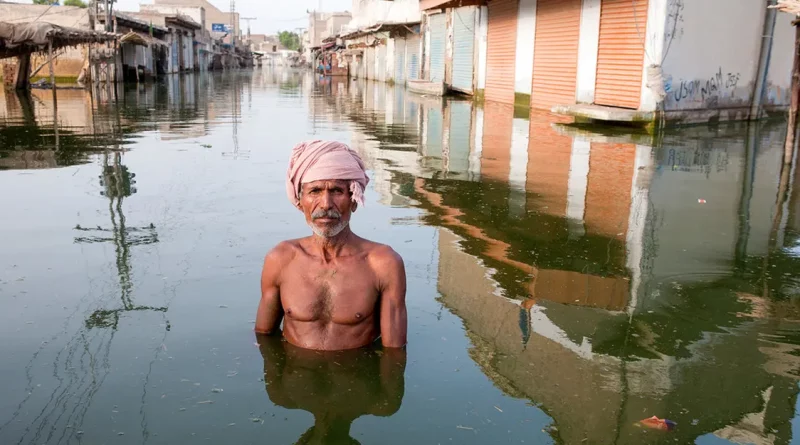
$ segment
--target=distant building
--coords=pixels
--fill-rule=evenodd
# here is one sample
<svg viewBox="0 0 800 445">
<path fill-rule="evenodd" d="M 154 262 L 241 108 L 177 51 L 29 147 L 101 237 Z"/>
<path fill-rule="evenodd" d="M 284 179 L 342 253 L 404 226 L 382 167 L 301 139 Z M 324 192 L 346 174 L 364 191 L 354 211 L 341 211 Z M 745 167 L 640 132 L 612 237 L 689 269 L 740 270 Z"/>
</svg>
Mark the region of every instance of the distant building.
<svg viewBox="0 0 800 445">
<path fill-rule="evenodd" d="M 329 37 L 338 35 L 350 22 L 352 18 L 351 13 L 346 11 L 342 12 L 335 12 L 329 13 L 312 11 L 309 15 L 309 26 L 308 30 L 309 36 L 309 47 L 318 47 L 322 45 L 323 40 Z"/>
<path fill-rule="evenodd" d="M 143 12 L 150 7 L 201 7 L 205 12 L 205 20 L 203 26 L 210 34 L 213 39 L 223 39 L 223 43 L 231 43 L 241 39 L 241 31 L 239 21 L 240 17 L 239 13 L 234 13 L 232 18 L 230 12 L 224 12 L 206 0 L 154 0 L 154 5 L 140 5 Z M 232 32 L 214 31 L 220 27 L 229 28 L 233 26 Z M 197 21 L 195 17 L 192 18 Z"/>
</svg>

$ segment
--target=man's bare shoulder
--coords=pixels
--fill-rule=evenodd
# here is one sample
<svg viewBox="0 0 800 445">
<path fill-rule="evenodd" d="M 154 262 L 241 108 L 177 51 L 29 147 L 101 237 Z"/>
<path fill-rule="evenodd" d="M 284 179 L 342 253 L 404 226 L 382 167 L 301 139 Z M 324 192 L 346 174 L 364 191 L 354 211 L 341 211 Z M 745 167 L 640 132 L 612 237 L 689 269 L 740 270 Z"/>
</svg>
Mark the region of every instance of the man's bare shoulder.
<svg viewBox="0 0 800 445">
<path fill-rule="evenodd" d="M 386 268 L 397 268 L 403 266 L 403 259 L 393 248 L 387 245 L 374 242 L 368 240 L 364 240 L 365 244 L 365 250 L 367 251 L 369 260 L 375 267 Z"/>
<path fill-rule="evenodd" d="M 301 239 L 294 239 L 280 242 L 268 252 L 265 259 L 265 263 L 271 263 L 276 262 L 282 264 L 292 260 L 301 249 L 302 251 L 301 243 Z"/>
</svg>

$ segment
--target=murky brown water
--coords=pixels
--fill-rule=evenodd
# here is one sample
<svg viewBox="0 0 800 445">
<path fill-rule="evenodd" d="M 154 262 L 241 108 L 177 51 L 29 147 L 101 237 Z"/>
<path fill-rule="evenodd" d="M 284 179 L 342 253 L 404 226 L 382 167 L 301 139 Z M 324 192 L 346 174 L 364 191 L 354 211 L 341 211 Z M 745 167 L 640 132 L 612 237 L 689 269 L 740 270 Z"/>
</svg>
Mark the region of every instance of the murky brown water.
<svg viewBox="0 0 800 445">
<path fill-rule="evenodd" d="M 690 128 L 660 136 L 601 134 L 563 125 L 550 115 L 521 116 L 510 108 L 417 96 L 383 84 L 320 79 L 304 72 L 264 70 L 171 78 L 166 84 L 118 90 L 90 96 L 82 91 L 60 91 L 56 125 L 49 91 L 2 98 L 0 129 L 0 330 L 0 444 L 368 443 L 761 444 L 799 443 L 800 341 L 800 174 L 780 174 L 785 127 L 779 122 Z M 278 241 L 309 232 L 285 198 L 283 177 L 291 146 L 306 138 L 332 138 L 352 144 L 363 155 L 372 176 L 366 208 L 354 217 L 354 229 L 363 236 L 392 245 L 407 261 L 410 334 L 407 356 L 372 350 L 324 357 L 252 335 L 262 255 Z M 646 430 L 634 424 L 653 415 L 679 423 L 673 432 Z"/>
</svg>

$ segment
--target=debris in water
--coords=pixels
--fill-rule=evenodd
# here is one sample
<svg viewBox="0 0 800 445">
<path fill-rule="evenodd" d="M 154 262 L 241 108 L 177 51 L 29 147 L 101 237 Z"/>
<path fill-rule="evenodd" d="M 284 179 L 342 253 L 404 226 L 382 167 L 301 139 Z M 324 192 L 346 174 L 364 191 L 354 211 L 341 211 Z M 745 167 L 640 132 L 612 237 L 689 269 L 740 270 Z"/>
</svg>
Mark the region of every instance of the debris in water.
<svg viewBox="0 0 800 445">
<path fill-rule="evenodd" d="M 223 391 L 223 389 L 221 388 L 212 388 L 211 392 L 214 393 L 222 393 Z"/>
<path fill-rule="evenodd" d="M 211 404 L 215 403 L 211 400 L 207 400 L 203 401 L 197 402 L 197 404 Z"/>
<path fill-rule="evenodd" d="M 698 425 L 699 423 L 699 419 L 692 419 L 694 420 L 690 423 L 694 426 Z"/>
<path fill-rule="evenodd" d="M 228 306 L 226 305 L 219 305 L 219 308 L 228 308 Z"/>
<path fill-rule="evenodd" d="M 458 425 L 455 427 L 458 429 L 470 430 L 474 430 L 474 428 Z"/>
<path fill-rule="evenodd" d="M 635 424 L 638 426 L 665 431 L 670 431 L 674 429 L 677 425 L 676 423 L 670 420 L 666 419 L 661 419 L 655 416 L 640 421 Z"/>
<path fill-rule="evenodd" d="M 701 204 L 705 204 L 708 202 L 704 199 L 698 199 L 698 203 Z"/>
<path fill-rule="evenodd" d="M 233 377 L 237 375 L 238 375 L 238 371 L 230 371 L 227 373 L 227 377 Z"/>
<path fill-rule="evenodd" d="M 230 426 L 234 426 L 237 424 L 235 423 L 228 423 L 230 424 L 226 425 L 230 427 Z"/>
<path fill-rule="evenodd" d="M 200 143 L 201 147 L 206 148 L 212 148 L 212 145 L 210 144 L 201 144 Z"/>
<path fill-rule="evenodd" d="M 181 412 L 186 411 L 186 408 L 180 408 L 179 411 Z"/>
<path fill-rule="evenodd" d="M 123 432 L 118 432 L 117 435 L 119 436 L 123 436 L 126 434 Z"/>
<path fill-rule="evenodd" d="M 494 406 L 495 409 L 502 413 L 504 411 L 498 407 L 499 406 Z"/>
<path fill-rule="evenodd" d="M 252 418 L 249 419 L 254 423 L 259 423 L 263 424 L 264 422 L 264 420 L 260 418 L 256 417 Z"/>
</svg>

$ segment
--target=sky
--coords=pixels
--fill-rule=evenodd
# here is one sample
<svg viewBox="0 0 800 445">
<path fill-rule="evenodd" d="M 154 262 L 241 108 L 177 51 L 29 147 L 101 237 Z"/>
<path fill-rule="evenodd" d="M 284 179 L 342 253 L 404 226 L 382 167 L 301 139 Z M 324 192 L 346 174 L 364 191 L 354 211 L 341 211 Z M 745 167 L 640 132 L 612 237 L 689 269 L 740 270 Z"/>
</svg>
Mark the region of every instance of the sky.
<svg viewBox="0 0 800 445">
<path fill-rule="evenodd" d="M 306 28 L 308 24 L 307 10 L 312 10 L 316 8 L 323 12 L 346 11 L 352 10 L 352 0 L 236 0 L 236 10 L 240 13 L 240 17 L 253 17 L 257 19 L 250 22 L 251 32 L 255 34 L 274 34 L 281 30 L 293 30 L 298 27 Z M 116 8 L 122 11 L 139 11 L 139 4 L 153 3 L 152 1 L 142 0 L 118 0 Z M 222 11 L 230 11 L 230 0 L 208 0 Z M 242 21 L 241 28 L 245 33 L 247 29 L 247 22 Z M 19 1 L 19 3 L 32 3 L 32 1 Z"/>
</svg>

